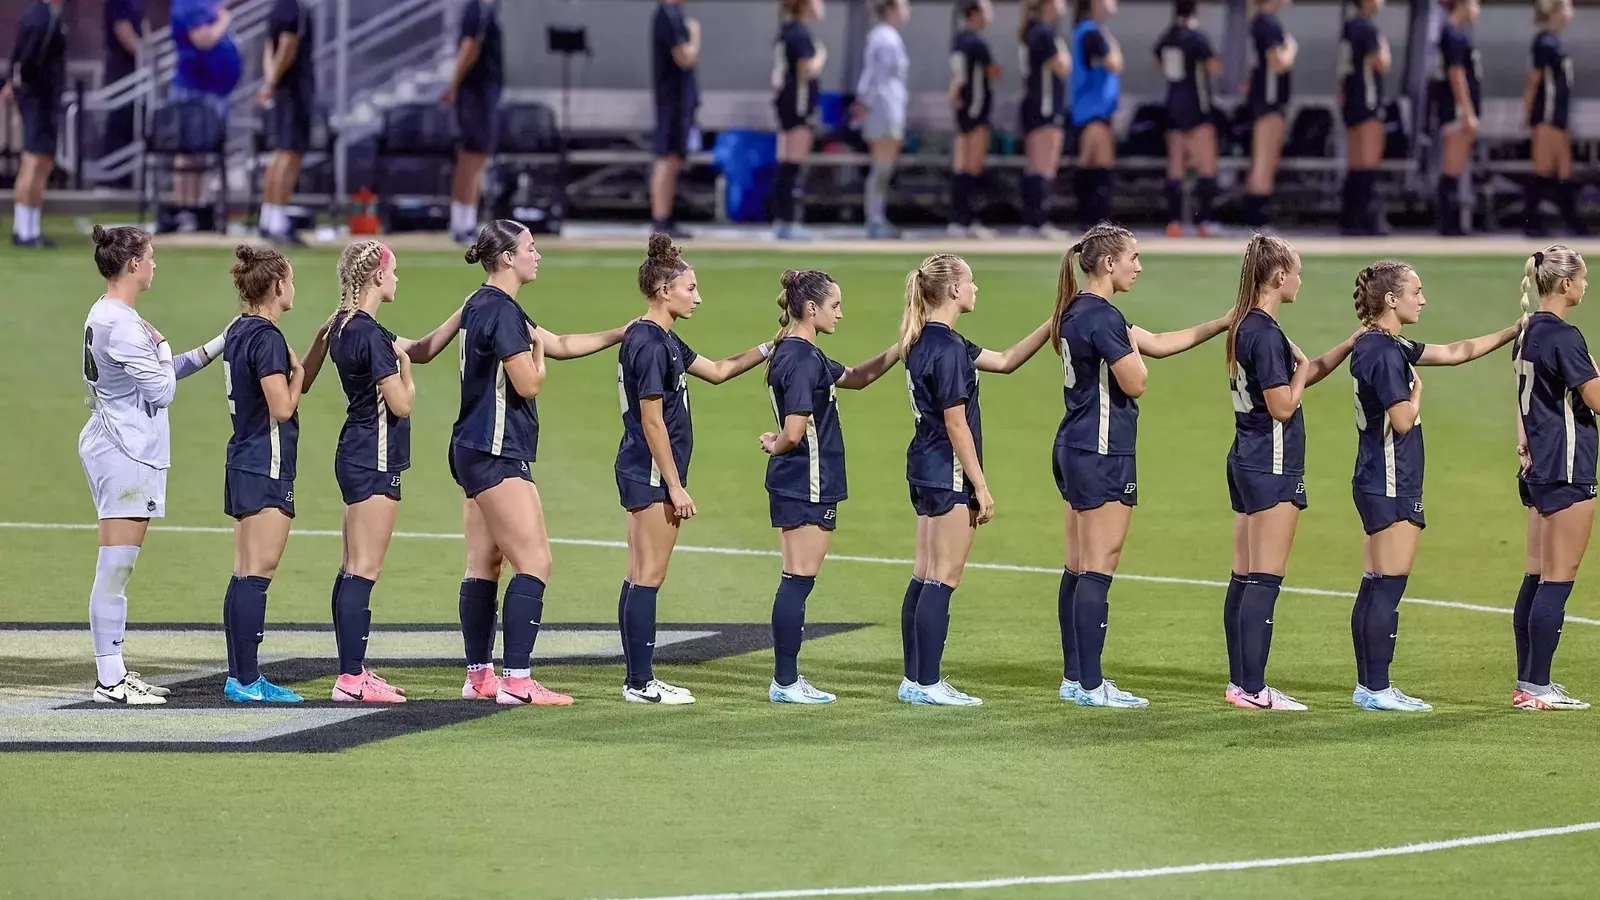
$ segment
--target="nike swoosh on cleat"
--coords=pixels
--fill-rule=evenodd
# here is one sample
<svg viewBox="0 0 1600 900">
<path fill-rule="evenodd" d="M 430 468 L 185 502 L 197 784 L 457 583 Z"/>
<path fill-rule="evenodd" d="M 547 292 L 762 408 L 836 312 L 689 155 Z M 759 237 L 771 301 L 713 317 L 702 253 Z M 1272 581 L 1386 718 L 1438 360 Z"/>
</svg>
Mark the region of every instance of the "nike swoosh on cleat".
<svg viewBox="0 0 1600 900">
<path fill-rule="evenodd" d="M 523 704 L 531 704 L 531 694 L 526 696 L 518 695 L 508 691 L 504 692 L 506 693 Z"/>
<path fill-rule="evenodd" d="M 1241 699 L 1252 706 L 1259 709 L 1271 709 L 1271 703 L 1270 699 L 1265 703 L 1260 703 L 1252 699 L 1247 695 L 1241 695 Z"/>
<path fill-rule="evenodd" d="M 118 639 L 112 642 L 114 646 L 122 646 L 124 642 L 124 639 Z"/>
<path fill-rule="evenodd" d="M 364 697 L 364 693 L 352 693 L 346 690 L 340 689 L 341 693 L 350 698 L 357 701 L 361 701 Z"/>
<path fill-rule="evenodd" d="M 658 693 L 653 695 L 640 692 L 635 692 L 634 696 L 644 699 L 646 702 L 655 703 L 661 702 L 662 696 Z"/>
</svg>

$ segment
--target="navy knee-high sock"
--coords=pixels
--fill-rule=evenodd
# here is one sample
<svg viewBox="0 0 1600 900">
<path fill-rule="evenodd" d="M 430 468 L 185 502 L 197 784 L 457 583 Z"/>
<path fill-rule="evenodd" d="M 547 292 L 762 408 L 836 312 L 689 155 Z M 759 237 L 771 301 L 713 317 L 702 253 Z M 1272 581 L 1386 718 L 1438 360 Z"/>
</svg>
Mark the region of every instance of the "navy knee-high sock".
<svg viewBox="0 0 1600 900">
<path fill-rule="evenodd" d="M 1253 572 L 1248 575 L 1248 582 L 1241 596 L 1240 607 L 1240 644 L 1243 663 L 1240 686 L 1246 693 L 1259 694 L 1265 687 L 1265 671 L 1270 651 L 1275 603 L 1281 588 L 1282 576 Z"/>
<path fill-rule="evenodd" d="M 1217 178 L 1201 176 L 1197 179 L 1195 191 L 1196 206 L 1194 221 L 1198 224 L 1214 222 L 1214 209 L 1215 201 L 1219 191 Z"/>
<path fill-rule="evenodd" d="M 958 225 L 966 226 L 971 224 L 971 215 L 967 187 L 967 177 L 965 173 L 957 172 L 952 172 L 950 183 L 951 205 L 951 222 Z"/>
<path fill-rule="evenodd" d="M 1113 213 L 1113 201 L 1115 174 L 1112 168 L 1096 168 L 1090 170 L 1090 180 L 1092 187 L 1093 204 L 1091 209 L 1092 225 L 1110 221 Z"/>
<path fill-rule="evenodd" d="M 1080 670 L 1077 654 L 1075 621 L 1073 601 L 1080 574 L 1064 568 L 1058 591 L 1058 619 L 1060 628 L 1063 657 L 1063 676 L 1065 680 L 1076 682 L 1080 680 Z"/>
<path fill-rule="evenodd" d="M 1044 225 L 1048 220 L 1047 206 L 1050 183 L 1050 179 L 1043 174 L 1024 174 L 1023 183 L 1023 216 L 1025 224 L 1036 228 Z"/>
<path fill-rule="evenodd" d="M 465 578 L 460 585 L 458 611 L 464 647 L 464 657 L 468 668 L 492 666 L 492 656 L 496 615 L 498 584 L 494 581 L 476 578 Z"/>
<path fill-rule="evenodd" d="M 796 195 L 799 188 L 799 178 L 800 168 L 799 164 L 790 162 L 779 162 L 773 191 L 774 213 L 774 220 L 783 223 L 791 223 L 796 221 L 797 211 Z"/>
<path fill-rule="evenodd" d="M 903 677 L 912 682 L 918 682 L 918 659 L 916 637 L 916 613 L 924 584 L 922 580 L 913 576 L 910 580 L 902 601 L 901 614 L 901 624 L 903 651 Z"/>
<path fill-rule="evenodd" d="M 336 575 L 332 587 L 330 596 L 332 621 L 335 630 L 336 640 L 339 632 L 340 613 L 339 602 L 339 595 L 346 572 L 341 568 Z"/>
<path fill-rule="evenodd" d="M 1574 235 L 1583 236 L 1590 233 L 1584 221 L 1578 206 L 1578 186 L 1570 180 L 1558 180 L 1552 178 L 1553 186 L 1550 190 L 1557 202 L 1567 230 Z"/>
<path fill-rule="evenodd" d="M 222 621 L 224 628 L 225 647 L 227 662 L 227 670 L 229 677 L 238 678 L 237 660 L 237 652 L 234 641 L 235 635 L 233 620 L 234 616 L 234 608 L 241 580 L 238 576 L 231 576 L 223 601 Z"/>
<path fill-rule="evenodd" d="M 1102 657 L 1108 622 L 1108 593 L 1113 579 L 1112 575 L 1086 570 L 1079 576 L 1073 599 L 1073 610 L 1080 683 L 1085 692 L 1100 688 L 1103 680 Z"/>
<path fill-rule="evenodd" d="M 1438 226 L 1440 233 L 1451 234 L 1460 233 L 1462 229 L 1460 221 L 1460 177 L 1442 174 L 1438 178 L 1436 190 L 1436 204 L 1439 218 Z"/>
<path fill-rule="evenodd" d="M 627 638 L 626 618 L 625 614 L 627 599 L 631 585 L 628 580 L 624 578 L 619 596 L 617 611 L 617 615 L 619 630 L 619 635 L 625 663 L 625 684 L 631 683 L 631 656 L 628 649 Z"/>
<path fill-rule="evenodd" d="M 1374 575 L 1370 573 L 1364 573 L 1352 608 L 1350 624 L 1357 674 L 1357 684 L 1361 687 L 1368 687 L 1367 670 L 1366 625 Z"/>
<path fill-rule="evenodd" d="M 1535 573 L 1525 573 L 1516 598 L 1513 611 L 1513 628 L 1517 662 L 1517 681 L 1527 681 L 1528 665 L 1530 658 L 1530 618 L 1534 597 L 1539 584 L 1540 576 Z"/>
<path fill-rule="evenodd" d="M 815 583 L 815 577 L 794 575 L 784 572 L 774 599 L 771 620 L 775 651 L 774 682 L 785 687 L 794 684 L 798 677 L 798 658 L 803 638 L 806 600 Z"/>
<path fill-rule="evenodd" d="M 921 589 L 915 614 L 918 666 L 918 683 L 926 687 L 938 684 L 941 679 L 942 654 L 948 633 L 950 617 L 949 613 L 950 601 L 954 588 L 936 581 L 926 581 Z"/>
<path fill-rule="evenodd" d="M 1230 673 L 1229 682 L 1236 687 L 1242 683 L 1242 657 L 1240 649 L 1239 610 L 1243 591 L 1247 581 L 1247 575 L 1231 572 L 1224 600 L 1223 621 Z"/>
<path fill-rule="evenodd" d="M 659 586 L 644 586 L 635 584 L 630 587 L 624 609 L 628 676 L 630 686 L 641 689 L 653 679 L 653 656 L 657 627 L 656 611 Z"/>
<path fill-rule="evenodd" d="M 1258 229 L 1267 226 L 1270 220 L 1269 211 L 1270 198 L 1266 195 L 1246 194 L 1243 199 L 1244 223 L 1249 227 Z"/>
<path fill-rule="evenodd" d="M 347 575 L 343 578 L 337 599 L 339 613 L 335 625 L 341 674 L 360 675 L 363 671 L 371 618 L 370 599 L 376 582 L 356 575 Z"/>
<path fill-rule="evenodd" d="M 258 663 L 258 649 L 263 639 L 267 602 L 267 592 L 272 579 L 259 576 L 245 576 L 237 580 L 238 586 L 235 592 L 232 617 L 236 675 L 241 684 L 248 686 L 261 678 Z"/>
<path fill-rule="evenodd" d="M 965 187 L 964 192 L 966 207 L 966 219 L 962 224 L 970 226 L 978 221 L 980 212 L 984 204 L 980 201 L 983 187 L 983 177 L 978 174 L 969 174 L 963 176 Z"/>
<path fill-rule="evenodd" d="M 506 670 L 524 670 L 529 668 L 542 617 L 545 583 L 535 576 L 519 573 L 510 580 L 504 594 L 502 615 L 503 665 Z"/>
<path fill-rule="evenodd" d="M 1373 691 L 1386 690 L 1390 685 L 1389 670 L 1394 657 L 1398 630 L 1399 606 L 1408 580 L 1407 576 L 1373 575 L 1365 624 L 1366 686 Z"/>
<path fill-rule="evenodd" d="M 1564 611 L 1567 600 L 1573 588 L 1573 582 L 1541 581 L 1533 599 L 1529 622 L 1530 642 L 1530 651 L 1527 681 L 1533 685 L 1546 686 L 1551 683 L 1551 669 L 1564 621 Z"/>
<path fill-rule="evenodd" d="M 1163 191 L 1167 208 L 1167 219 L 1169 223 L 1177 223 L 1182 222 L 1184 193 L 1184 184 L 1182 179 L 1169 179 L 1163 181 Z"/>
</svg>

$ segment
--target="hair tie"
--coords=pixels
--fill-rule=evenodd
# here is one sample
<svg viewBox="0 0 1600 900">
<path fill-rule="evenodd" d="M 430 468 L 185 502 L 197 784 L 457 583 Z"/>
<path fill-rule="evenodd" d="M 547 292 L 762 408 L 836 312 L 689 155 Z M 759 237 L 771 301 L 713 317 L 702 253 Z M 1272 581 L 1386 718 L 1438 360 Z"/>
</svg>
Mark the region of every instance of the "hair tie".
<svg viewBox="0 0 1600 900">
<path fill-rule="evenodd" d="M 1364 269 L 1363 275 L 1367 278 L 1371 279 L 1374 275 L 1374 270 L 1372 266 L 1369 266 Z"/>
<path fill-rule="evenodd" d="M 1536 269 L 1542 266 L 1545 259 L 1545 254 L 1541 251 L 1535 251 L 1533 255 L 1533 260 Z"/>
<path fill-rule="evenodd" d="M 677 264 L 668 281 L 675 279 L 690 269 L 691 267 L 687 262 L 680 257 Z"/>
<path fill-rule="evenodd" d="M 1084 241 L 1079 241 L 1073 245 L 1069 250 L 1069 255 L 1083 252 L 1084 245 Z"/>
</svg>

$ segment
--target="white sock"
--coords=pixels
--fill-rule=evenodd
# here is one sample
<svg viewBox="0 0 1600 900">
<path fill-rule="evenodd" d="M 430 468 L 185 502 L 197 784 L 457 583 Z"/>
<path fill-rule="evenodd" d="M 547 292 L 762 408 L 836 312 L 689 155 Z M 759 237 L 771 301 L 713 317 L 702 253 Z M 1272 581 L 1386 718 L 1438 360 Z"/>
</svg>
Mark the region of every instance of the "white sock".
<svg viewBox="0 0 1600 900">
<path fill-rule="evenodd" d="M 460 233 L 477 231 L 477 211 L 474 205 L 457 202 L 452 202 L 451 209 L 452 230 Z"/>
<path fill-rule="evenodd" d="M 14 204 L 14 210 L 13 233 L 16 237 L 26 239 L 27 219 L 26 206 L 19 201 Z"/>
<path fill-rule="evenodd" d="M 519 669 L 507 668 L 503 670 L 506 678 L 531 678 L 531 668 L 525 668 Z"/>
<path fill-rule="evenodd" d="M 41 218 L 42 214 L 42 209 L 38 207 L 28 207 L 29 223 L 29 238 L 37 238 L 41 236 L 42 230 Z"/>
<path fill-rule="evenodd" d="M 91 591 L 89 610 L 90 624 L 97 669 L 101 685 L 113 686 L 122 680 L 126 672 L 122 659 L 122 646 L 126 630 L 127 608 L 126 586 L 131 577 L 140 549 L 136 546 L 110 546 L 99 548 L 95 577 Z"/>
<path fill-rule="evenodd" d="M 260 210 L 259 221 L 259 230 L 265 234 L 271 234 L 276 232 L 276 212 L 277 208 L 275 204 L 267 203 L 263 203 Z"/>
<path fill-rule="evenodd" d="M 494 666 L 492 664 L 469 664 L 466 670 L 470 673 L 487 670 L 492 672 Z"/>
</svg>

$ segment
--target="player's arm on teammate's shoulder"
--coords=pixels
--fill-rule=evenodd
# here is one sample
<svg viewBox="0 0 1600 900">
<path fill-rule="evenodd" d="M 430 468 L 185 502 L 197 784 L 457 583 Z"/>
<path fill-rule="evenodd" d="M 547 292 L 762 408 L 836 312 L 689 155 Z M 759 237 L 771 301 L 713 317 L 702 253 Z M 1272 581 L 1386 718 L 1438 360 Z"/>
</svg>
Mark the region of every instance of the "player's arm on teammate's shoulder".
<svg viewBox="0 0 1600 900">
<path fill-rule="evenodd" d="M 200 371 L 216 360 L 222 357 L 227 331 L 227 326 L 217 336 L 200 346 L 175 357 L 173 361 L 176 378 L 180 380 Z"/>
<path fill-rule="evenodd" d="M 336 314 L 321 325 L 301 364 L 303 378 L 299 393 L 309 393 L 327 357 L 329 332 L 334 322 Z"/>
<path fill-rule="evenodd" d="M 1338 368 L 1349 355 L 1357 338 L 1367 330 L 1364 326 L 1359 328 L 1348 338 L 1318 357 L 1309 359 L 1303 367 L 1307 370 L 1305 386 L 1310 387 L 1318 383 Z"/>
<path fill-rule="evenodd" d="M 1227 331 L 1231 316 L 1230 312 L 1221 317 L 1181 330 L 1159 333 L 1152 333 L 1138 326 L 1132 326 L 1139 354 L 1153 358 L 1163 358 L 1187 351 Z"/>
<path fill-rule="evenodd" d="M 459 331 L 463 308 L 459 308 L 439 326 L 422 338 L 413 340 L 400 337 L 396 342 L 396 351 L 414 364 L 425 364 L 431 361 L 446 349 L 454 339 Z"/>
<path fill-rule="evenodd" d="M 859 390 L 869 386 L 890 370 L 900 359 L 900 345 L 896 343 L 870 359 L 859 364 L 845 369 L 836 383 L 838 387 L 851 390 Z"/>
<path fill-rule="evenodd" d="M 530 326 L 530 337 L 544 346 L 546 355 L 551 359 L 566 360 L 588 356 L 614 346 L 621 341 L 627 324 L 606 331 L 566 335 L 553 333 L 541 326 Z"/>
<path fill-rule="evenodd" d="M 981 371 L 1005 374 L 1013 373 L 1036 354 L 1049 339 L 1051 331 L 1055 326 L 1055 320 L 1053 314 L 1050 318 L 1011 347 L 1003 351 L 983 350 L 974 361 L 975 366 Z"/>
<path fill-rule="evenodd" d="M 725 359 L 713 361 L 699 355 L 687 368 L 687 373 L 711 384 L 720 384 L 749 370 L 762 362 L 771 352 L 770 346 L 764 343 Z"/>
<path fill-rule="evenodd" d="M 1455 366 L 1478 359 L 1514 340 L 1521 323 L 1520 319 L 1511 325 L 1497 332 L 1470 339 L 1461 340 L 1446 344 L 1429 344 L 1425 346 L 1417 364 L 1427 366 Z"/>
</svg>

